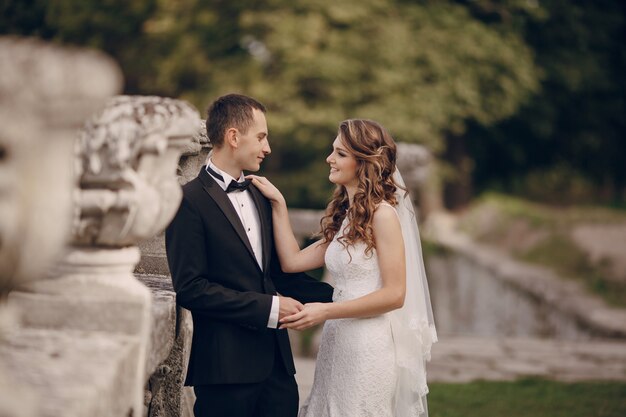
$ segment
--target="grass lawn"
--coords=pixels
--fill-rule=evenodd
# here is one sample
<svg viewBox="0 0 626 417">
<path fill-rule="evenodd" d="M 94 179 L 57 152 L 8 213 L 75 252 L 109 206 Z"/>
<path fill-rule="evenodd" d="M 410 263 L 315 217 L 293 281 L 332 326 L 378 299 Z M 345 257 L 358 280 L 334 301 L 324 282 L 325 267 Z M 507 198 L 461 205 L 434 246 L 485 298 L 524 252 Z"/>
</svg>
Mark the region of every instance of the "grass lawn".
<svg viewBox="0 0 626 417">
<path fill-rule="evenodd" d="M 565 383 L 536 379 L 524 379 L 513 382 L 476 382 L 463 384 L 433 383 L 429 384 L 430 390 L 428 397 L 429 417 L 603 417 L 626 417 L 626 383 L 610 382 Z"/>
</svg>

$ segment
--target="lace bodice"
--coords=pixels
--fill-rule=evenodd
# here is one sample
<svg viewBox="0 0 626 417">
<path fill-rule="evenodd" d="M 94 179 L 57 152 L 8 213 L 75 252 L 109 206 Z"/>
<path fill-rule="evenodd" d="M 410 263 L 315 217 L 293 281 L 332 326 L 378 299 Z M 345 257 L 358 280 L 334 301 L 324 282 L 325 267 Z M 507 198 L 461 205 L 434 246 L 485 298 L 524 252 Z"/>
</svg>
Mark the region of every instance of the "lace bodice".
<svg viewBox="0 0 626 417">
<path fill-rule="evenodd" d="M 333 301 L 344 301 L 360 297 L 381 288 L 382 284 L 376 251 L 374 248 L 370 254 L 365 254 L 366 244 L 361 242 L 345 247 L 340 241 L 339 243 L 337 235 L 328 246 L 325 256 L 325 264 L 328 271 L 333 280 L 335 287 L 335 291 L 333 295 Z M 341 231 L 346 223 L 345 219 Z"/>
</svg>

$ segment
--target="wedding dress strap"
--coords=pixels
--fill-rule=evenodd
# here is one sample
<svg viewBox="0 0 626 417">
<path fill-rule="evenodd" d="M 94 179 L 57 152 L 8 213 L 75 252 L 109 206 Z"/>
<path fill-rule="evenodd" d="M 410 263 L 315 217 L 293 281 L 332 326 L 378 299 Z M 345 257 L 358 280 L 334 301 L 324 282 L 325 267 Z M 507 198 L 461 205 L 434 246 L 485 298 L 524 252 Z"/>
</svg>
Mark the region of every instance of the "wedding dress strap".
<svg viewBox="0 0 626 417">
<path fill-rule="evenodd" d="M 399 219 L 399 215 L 397 210 L 396 207 L 395 207 L 388 202 L 383 200 L 384 201 L 381 201 L 377 207 L 377 208 L 384 205 L 385 206 L 387 206 L 393 209 L 394 212 Z"/>
<path fill-rule="evenodd" d="M 384 200 L 380 202 L 378 206 L 379 207 L 383 205 L 388 206 L 394 209 L 395 211 L 395 207 L 388 202 Z"/>
</svg>

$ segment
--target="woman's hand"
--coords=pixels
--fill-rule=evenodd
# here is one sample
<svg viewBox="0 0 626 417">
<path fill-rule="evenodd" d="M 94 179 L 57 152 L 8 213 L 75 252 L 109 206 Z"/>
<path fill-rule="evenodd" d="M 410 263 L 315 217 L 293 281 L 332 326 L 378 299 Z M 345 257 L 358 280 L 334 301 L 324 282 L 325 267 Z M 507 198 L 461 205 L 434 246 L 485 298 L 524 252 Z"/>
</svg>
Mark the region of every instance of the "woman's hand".
<svg viewBox="0 0 626 417">
<path fill-rule="evenodd" d="M 277 204 L 285 203 L 285 199 L 279 190 L 268 180 L 264 177 L 253 175 L 247 175 L 245 178 L 252 180 L 252 184 L 267 198 L 269 199 L 272 204 Z"/>
<path fill-rule="evenodd" d="M 286 329 L 303 330 L 314 326 L 324 322 L 329 318 L 329 305 L 333 303 L 309 303 L 304 305 L 304 308 L 299 312 L 290 316 L 288 316 L 280 320 L 280 329 Z"/>
</svg>

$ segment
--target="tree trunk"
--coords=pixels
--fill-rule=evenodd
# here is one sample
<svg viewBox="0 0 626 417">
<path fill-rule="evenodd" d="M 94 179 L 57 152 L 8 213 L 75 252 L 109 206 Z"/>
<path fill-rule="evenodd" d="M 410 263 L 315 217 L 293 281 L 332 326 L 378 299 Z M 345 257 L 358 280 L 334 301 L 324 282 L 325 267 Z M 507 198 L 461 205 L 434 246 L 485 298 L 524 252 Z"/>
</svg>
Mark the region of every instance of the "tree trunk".
<svg viewBox="0 0 626 417">
<path fill-rule="evenodd" d="M 449 167 L 449 174 L 444 177 L 444 191 L 443 189 L 445 207 L 450 210 L 457 210 L 461 209 L 467 205 L 471 199 L 473 190 L 472 179 L 473 162 L 467 154 L 466 139 L 464 135 L 459 136 L 448 134 L 446 137 L 446 149 L 443 156 Z"/>
</svg>

